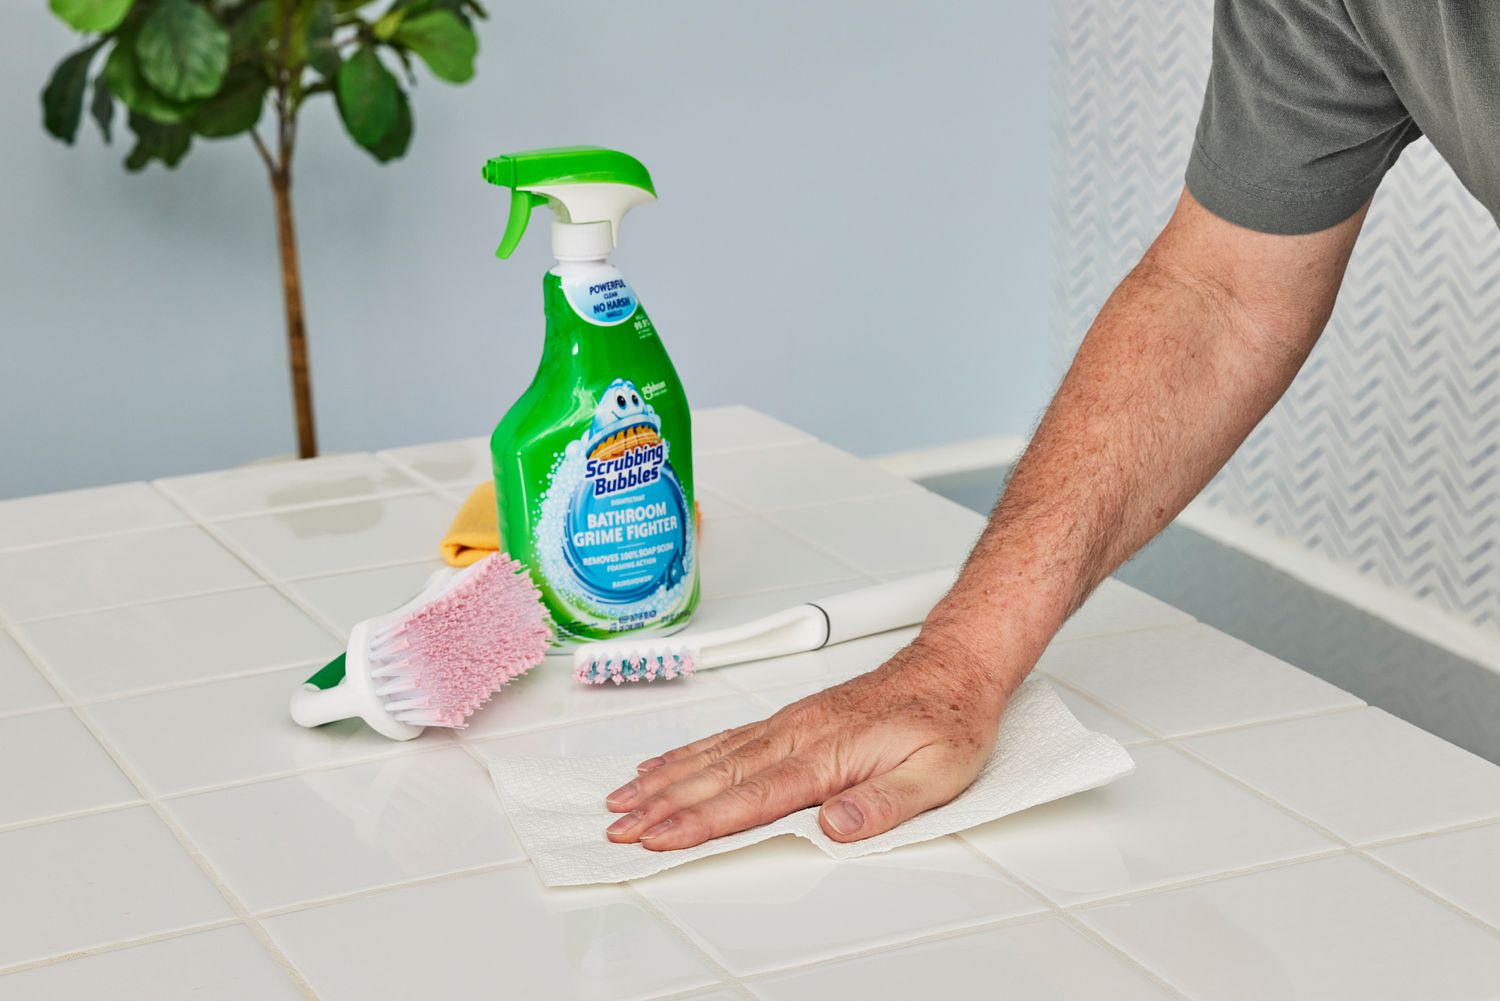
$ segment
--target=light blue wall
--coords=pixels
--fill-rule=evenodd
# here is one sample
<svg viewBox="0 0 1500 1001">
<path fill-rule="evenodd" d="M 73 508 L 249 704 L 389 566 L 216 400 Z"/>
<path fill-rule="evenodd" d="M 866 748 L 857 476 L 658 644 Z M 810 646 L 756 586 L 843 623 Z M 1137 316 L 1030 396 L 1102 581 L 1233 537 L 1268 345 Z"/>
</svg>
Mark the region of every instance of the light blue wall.
<svg viewBox="0 0 1500 1001">
<path fill-rule="evenodd" d="M 364 449 L 486 432 L 532 375 L 541 336 L 538 281 L 548 262 L 544 227 L 507 266 L 490 257 L 506 209 L 504 193 L 479 181 L 482 160 L 506 149 L 585 142 L 624 146 L 649 164 L 664 200 L 631 215 L 617 259 L 648 303 L 697 405 L 748 402 L 863 454 L 1028 428 L 1048 389 L 1048 5 L 933 2 L 606 3 L 602 0 L 524 5 L 525 22 L 498 0 L 483 31 L 479 76 L 457 89 L 423 75 L 415 97 L 416 139 L 406 160 L 381 168 L 349 142 L 325 100 L 306 112 L 296 182 L 318 414 L 324 450 Z M 0 424 L 0 497 L 219 467 L 291 450 L 292 433 L 270 198 L 258 160 L 245 140 L 201 144 L 177 171 L 127 175 L 119 165 L 127 146 L 103 147 L 88 121 L 72 150 L 43 135 L 36 96 L 55 60 L 74 43 L 39 0 L 16 0 L 0 38 Z"/>
</svg>

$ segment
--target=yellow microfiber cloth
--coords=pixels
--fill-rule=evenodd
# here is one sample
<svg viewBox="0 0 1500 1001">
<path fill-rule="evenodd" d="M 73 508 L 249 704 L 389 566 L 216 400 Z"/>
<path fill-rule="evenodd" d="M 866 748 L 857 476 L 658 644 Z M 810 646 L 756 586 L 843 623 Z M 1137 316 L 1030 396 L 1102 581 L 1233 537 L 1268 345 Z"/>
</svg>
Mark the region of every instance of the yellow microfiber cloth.
<svg viewBox="0 0 1500 1001">
<path fill-rule="evenodd" d="M 476 486 L 462 504 L 440 543 L 441 554 L 445 563 L 457 567 L 466 567 L 501 549 L 495 488 L 492 480 L 483 482 Z M 702 517 L 701 508 L 695 503 L 695 520 L 701 531 Z"/>
<path fill-rule="evenodd" d="M 494 482 L 490 480 L 477 485 L 461 505 L 440 544 L 442 559 L 451 566 L 466 567 L 499 550 L 501 545 L 498 529 L 498 517 Z"/>
</svg>

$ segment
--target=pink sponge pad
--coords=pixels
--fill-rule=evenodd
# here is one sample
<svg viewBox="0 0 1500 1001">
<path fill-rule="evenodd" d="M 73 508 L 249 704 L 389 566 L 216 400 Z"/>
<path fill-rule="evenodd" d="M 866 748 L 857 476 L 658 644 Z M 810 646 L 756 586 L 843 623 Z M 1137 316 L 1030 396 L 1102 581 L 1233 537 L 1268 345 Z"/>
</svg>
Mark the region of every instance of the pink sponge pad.
<svg viewBox="0 0 1500 1001">
<path fill-rule="evenodd" d="M 476 564 L 457 585 L 407 617 L 377 632 L 370 640 L 370 676 L 380 682 L 375 694 L 389 698 L 384 707 L 402 721 L 420 726 L 464 727 L 466 719 L 507 682 L 542 662 L 555 638 L 540 595 L 524 566 L 505 554 L 497 553 Z"/>
</svg>

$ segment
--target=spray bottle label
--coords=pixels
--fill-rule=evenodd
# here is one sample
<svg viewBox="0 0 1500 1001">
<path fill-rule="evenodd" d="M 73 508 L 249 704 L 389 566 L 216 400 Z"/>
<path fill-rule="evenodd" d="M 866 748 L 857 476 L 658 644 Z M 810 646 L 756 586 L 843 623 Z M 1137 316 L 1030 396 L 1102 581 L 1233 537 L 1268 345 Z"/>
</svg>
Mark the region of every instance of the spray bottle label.
<svg viewBox="0 0 1500 1001">
<path fill-rule="evenodd" d="M 563 280 L 562 287 L 567 301 L 577 315 L 589 323 L 600 326 L 612 326 L 628 320 L 638 309 L 638 301 L 633 290 L 623 277 L 611 269 L 604 269 L 606 273 L 597 277 Z"/>
<path fill-rule="evenodd" d="M 586 434 L 568 444 L 553 469 L 541 503 L 535 538 L 542 571 L 552 586 L 583 618 L 612 631 L 635 629 L 673 616 L 691 596 L 695 539 L 685 495 L 670 462 L 670 443 L 662 434 L 661 420 L 632 382 L 617 378 L 603 391 Z"/>
</svg>

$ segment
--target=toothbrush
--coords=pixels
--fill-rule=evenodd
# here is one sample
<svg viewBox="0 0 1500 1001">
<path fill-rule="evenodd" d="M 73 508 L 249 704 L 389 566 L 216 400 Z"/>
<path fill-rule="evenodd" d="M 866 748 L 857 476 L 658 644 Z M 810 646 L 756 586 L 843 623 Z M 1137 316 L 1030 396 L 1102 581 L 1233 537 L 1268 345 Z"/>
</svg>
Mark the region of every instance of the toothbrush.
<svg viewBox="0 0 1500 1001">
<path fill-rule="evenodd" d="M 816 650 L 833 644 L 919 623 L 953 583 L 954 571 L 941 570 L 856 590 L 791 608 L 742 625 L 696 633 L 690 631 L 671 637 L 626 639 L 585 644 L 574 651 L 574 676 L 579 682 L 596 684 L 667 680 L 690 674 L 694 671 Z"/>
<path fill-rule="evenodd" d="M 540 663 L 550 648 L 554 635 L 539 592 L 522 564 L 498 552 L 458 572 L 438 570 L 414 599 L 391 613 L 359 622 L 351 632 L 347 651 L 310 678 L 292 696 L 290 709 L 293 720 L 306 728 L 357 716 L 384 736 L 401 741 L 416 737 L 428 726 L 463 728 L 466 719 L 510 680 Z"/>
</svg>

